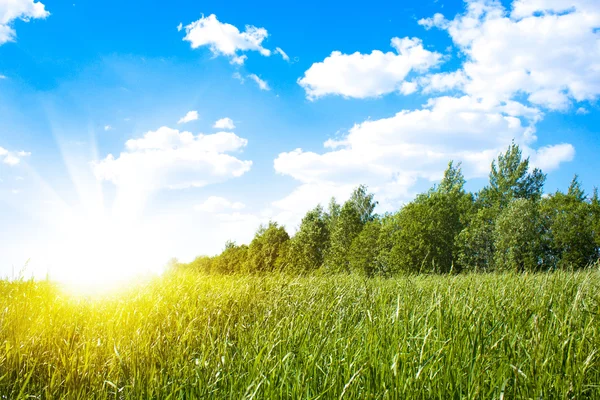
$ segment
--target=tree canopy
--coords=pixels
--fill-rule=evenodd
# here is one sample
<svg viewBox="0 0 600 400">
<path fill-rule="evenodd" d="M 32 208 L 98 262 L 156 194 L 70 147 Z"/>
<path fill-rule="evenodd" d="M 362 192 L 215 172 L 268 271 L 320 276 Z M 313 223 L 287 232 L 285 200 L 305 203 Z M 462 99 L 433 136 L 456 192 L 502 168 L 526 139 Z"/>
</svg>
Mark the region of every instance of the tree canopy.
<svg viewBox="0 0 600 400">
<path fill-rule="evenodd" d="M 491 163 L 489 183 L 476 194 L 465 191 L 466 181 L 459 163 L 450 162 L 440 182 L 396 211 L 377 215 L 375 195 L 364 185 L 359 185 L 342 205 L 332 198 L 326 210 L 320 205 L 308 211 L 291 238 L 283 227 L 274 222 L 261 226 L 249 246 L 228 242 L 220 255 L 213 257 L 199 257 L 186 267 L 207 273 L 262 273 L 276 271 L 307 273 L 319 270 L 328 273 L 358 273 L 368 276 L 401 273 L 457 273 L 463 271 L 541 271 L 582 268 L 598 261 L 600 254 L 600 204 L 597 188 L 589 197 L 584 191 L 578 177 L 574 177 L 566 191 L 544 195 L 545 174 L 537 168 L 531 169 L 528 157 L 524 159 L 519 146 L 513 143 Z"/>
</svg>

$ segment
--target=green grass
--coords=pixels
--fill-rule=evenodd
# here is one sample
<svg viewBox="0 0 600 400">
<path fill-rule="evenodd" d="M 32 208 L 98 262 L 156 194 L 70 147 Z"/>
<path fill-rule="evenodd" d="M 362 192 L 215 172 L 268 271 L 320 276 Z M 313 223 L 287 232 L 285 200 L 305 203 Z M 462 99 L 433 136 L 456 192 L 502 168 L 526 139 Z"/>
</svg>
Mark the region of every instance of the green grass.
<svg viewBox="0 0 600 400">
<path fill-rule="evenodd" d="M 564 272 L 534 275 L 474 275 L 401 277 L 393 279 L 365 279 L 354 276 L 307 277 L 201 276 L 180 271 L 107 297 L 91 299 L 72 296 L 47 282 L 0 282 L 0 398 L 88 399 L 93 398 L 137 399 L 244 398 L 399 398 L 422 399 L 480 398 L 583 399 L 600 397 L 600 274 L 597 270 L 575 273 Z"/>
</svg>

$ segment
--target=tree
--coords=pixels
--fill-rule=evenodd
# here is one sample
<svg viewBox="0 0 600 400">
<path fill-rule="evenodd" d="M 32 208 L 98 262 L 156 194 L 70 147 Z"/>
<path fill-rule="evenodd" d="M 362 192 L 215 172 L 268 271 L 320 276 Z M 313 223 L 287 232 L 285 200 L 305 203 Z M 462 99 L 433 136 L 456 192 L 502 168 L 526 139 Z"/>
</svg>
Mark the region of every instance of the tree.
<svg viewBox="0 0 600 400">
<path fill-rule="evenodd" d="M 378 244 L 381 227 L 381 222 L 377 219 L 366 223 L 360 233 L 353 241 L 349 249 L 348 259 L 350 270 L 364 275 L 371 276 L 382 272 L 379 266 L 378 258 L 379 252 Z"/>
<path fill-rule="evenodd" d="M 499 214 L 496 208 L 488 207 L 475 207 L 469 218 L 465 228 L 459 234 L 456 239 L 457 253 L 457 261 L 463 271 L 489 271 L 493 270 L 494 262 L 494 249 L 495 235 L 494 226 L 497 215 Z"/>
<path fill-rule="evenodd" d="M 207 256 L 199 256 L 190 263 L 186 266 L 193 271 L 202 273 L 207 274 L 217 272 L 213 270 L 214 258 Z"/>
<path fill-rule="evenodd" d="M 248 248 L 247 255 L 247 270 L 250 272 L 257 272 L 274 271 L 278 265 L 278 259 L 290 237 L 283 227 L 279 227 L 276 222 L 269 222 L 267 226 L 261 225 L 258 230 Z"/>
<path fill-rule="evenodd" d="M 594 225 L 593 206 L 587 200 L 576 175 L 570 184 L 567 194 L 558 192 L 541 201 L 541 213 L 546 229 L 546 261 L 554 268 L 573 268 L 584 267 L 596 260 L 596 245 L 594 241 Z"/>
<path fill-rule="evenodd" d="M 390 275 L 399 272 L 398 269 L 400 262 L 397 258 L 397 254 L 394 249 L 399 233 L 402 228 L 400 220 L 400 212 L 394 213 L 386 213 L 380 220 L 380 224 L 381 224 L 379 237 L 377 243 L 378 254 L 377 259 L 379 273 L 385 275 Z"/>
<path fill-rule="evenodd" d="M 395 264 L 392 268 L 408 272 L 426 271 L 431 272 L 448 272 L 458 267 L 456 260 L 456 237 L 464 227 L 466 214 L 470 209 L 473 201 L 472 196 L 464 191 L 464 179 L 459 163 L 456 167 L 450 162 L 441 183 L 424 194 L 418 195 L 416 199 L 400 210 L 396 222 L 400 228 L 394 230 L 392 247 L 385 258 Z"/>
<path fill-rule="evenodd" d="M 363 226 L 360 215 L 356 207 L 351 201 L 347 201 L 342 207 L 331 236 L 330 246 L 325 259 L 325 266 L 330 271 L 337 272 L 341 271 L 350 272 L 350 270 L 347 256 L 353 241 L 359 234 Z"/>
<path fill-rule="evenodd" d="M 529 173 L 529 159 L 523 159 L 520 147 L 513 142 L 508 148 L 504 154 L 500 154 L 497 159 L 492 162 L 488 185 L 480 191 L 471 212 L 468 216 L 464 230 L 458 235 L 456 243 L 459 263 L 463 269 L 488 271 L 494 269 L 496 237 L 496 221 L 503 209 L 516 199 L 523 199 L 535 202 L 540 201 L 546 176 L 538 168 Z"/>
<path fill-rule="evenodd" d="M 214 257 L 213 262 L 213 271 L 218 273 L 225 274 L 238 273 L 243 271 L 247 260 L 248 250 L 248 246 L 244 245 L 238 246 L 234 241 L 227 241 L 223 252 L 218 256 Z"/>
<path fill-rule="evenodd" d="M 494 232 L 495 240 L 494 262 L 496 270 L 506 270 L 518 272 L 535 271 L 542 269 L 542 246 L 541 239 L 543 232 L 543 227 L 538 212 L 537 203 L 533 200 L 519 198 L 511 201 L 496 219 Z"/>
<path fill-rule="evenodd" d="M 458 163 L 455 167 L 453 161 L 450 161 L 446 170 L 445 170 L 443 178 L 437 188 L 437 192 L 445 194 L 464 194 L 464 190 L 465 180 L 461 167 L 461 163 Z"/>
<path fill-rule="evenodd" d="M 522 199 L 539 200 L 541 197 L 546 176 L 537 167 L 529 174 L 529 158 L 522 159 L 522 153 L 518 145 L 513 142 L 504 154 L 500 154 L 496 160 L 492 162 L 491 171 L 489 177 L 489 186 L 483 189 L 480 196 L 486 206 L 492 206 L 496 205 L 502 208 L 509 204 L 512 199 Z"/>
<path fill-rule="evenodd" d="M 306 214 L 301 223 L 297 233 L 290 241 L 284 258 L 282 262 L 287 270 L 299 272 L 310 271 L 319 268 L 323 265 L 325 255 L 329 247 L 329 233 L 326 215 L 321 206 L 318 206 Z"/>
<path fill-rule="evenodd" d="M 334 231 L 338 219 L 341 211 L 341 207 L 339 203 L 338 204 L 335 198 L 336 197 L 332 197 L 329 203 L 327 212 L 323 215 L 327 226 L 327 229 L 330 233 Z"/>
<path fill-rule="evenodd" d="M 378 203 L 379 202 L 374 201 L 374 194 L 368 192 L 367 186 L 363 185 L 359 185 L 353 192 L 349 200 L 349 201 L 356 209 L 360 217 L 360 221 L 364 224 L 375 219 L 374 210 Z"/>
</svg>

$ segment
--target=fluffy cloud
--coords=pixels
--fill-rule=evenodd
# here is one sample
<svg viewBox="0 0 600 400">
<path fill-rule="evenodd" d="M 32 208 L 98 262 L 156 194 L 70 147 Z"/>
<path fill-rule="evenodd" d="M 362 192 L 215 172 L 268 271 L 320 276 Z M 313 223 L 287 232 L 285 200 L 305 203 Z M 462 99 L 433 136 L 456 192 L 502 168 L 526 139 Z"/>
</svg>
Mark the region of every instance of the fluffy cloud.
<svg viewBox="0 0 600 400">
<path fill-rule="evenodd" d="M 211 196 L 202 203 L 194 207 L 198 211 L 211 213 L 228 211 L 233 210 L 240 210 L 245 208 L 244 204 L 240 202 L 232 202 L 225 198 L 216 196 Z"/>
<path fill-rule="evenodd" d="M 392 117 L 376 120 L 370 120 L 354 125 L 342 140 L 328 140 L 322 153 L 306 151 L 299 149 L 279 154 L 273 165 L 278 173 L 293 177 L 301 184 L 292 194 L 273 205 L 284 211 L 290 211 L 302 204 L 301 213 L 317 202 L 326 203 L 330 195 L 347 196 L 353 187 L 362 183 L 367 184 L 377 194 L 383 209 L 393 209 L 399 205 L 398 201 L 412 198 L 412 188 L 418 180 L 435 181 L 440 179 L 449 160 L 461 161 L 466 178 L 483 177 L 488 174 L 491 161 L 514 139 L 531 158 L 534 164 L 548 171 L 558 167 L 560 163 L 573 159 L 574 149 L 567 143 L 535 150 L 533 146 L 535 139 L 535 123 L 539 118 L 536 110 L 510 103 L 499 105 L 468 96 L 458 97 L 443 97 L 431 99 L 420 109 L 401 111 Z"/>
<path fill-rule="evenodd" d="M 220 22 L 214 14 L 207 17 L 203 17 L 185 27 L 186 35 L 182 40 L 189 41 L 193 49 L 204 46 L 208 46 L 214 55 L 222 55 L 230 57 L 234 64 L 243 64 L 247 56 L 239 56 L 237 52 L 252 51 L 257 51 L 264 56 L 270 56 L 271 51 L 262 46 L 262 42 L 268 37 L 268 33 L 266 29 L 248 25 L 243 32 L 233 25 Z"/>
<path fill-rule="evenodd" d="M 255 74 L 251 74 L 247 76 L 249 77 L 248 78 L 252 80 L 257 84 L 260 89 L 261 90 L 268 91 L 271 89 L 270 88 L 267 82 L 263 80 Z"/>
<path fill-rule="evenodd" d="M 129 140 L 125 144 L 126 150 L 117 157 L 110 154 L 103 160 L 93 163 L 94 173 L 98 179 L 112 182 L 119 186 L 143 188 L 149 190 L 157 190 L 163 188 L 177 189 L 191 187 L 198 187 L 240 176 L 250 169 L 252 162 L 241 160 L 227 153 L 240 151 L 246 146 L 247 140 L 229 132 L 223 132 L 207 135 L 194 135 L 189 132 L 181 131 L 162 126 L 159 130 L 147 132 L 142 138 Z"/>
<path fill-rule="evenodd" d="M 184 116 L 178 120 L 178 124 L 187 123 L 196 120 L 198 120 L 199 116 L 197 111 L 190 111 L 188 112 L 187 112 L 185 116 Z"/>
<path fill-rule="evenodd" d="M 31 154 L 30 152 L 22 151 L 13 152 L 15 151 L 10 151 L 0 146 L 0 158 L 5 165 L 14 166 L 20 163 L 22 158 L 30 156 Z"/>
<path fill-rule="evenodd" d="M 362 98 L 375 97 L 397 91 L 408 92 L 402 85 L 411 71 L 423 72 L 437 65 L 440 61 L 441 54 L 424 49 L 421 40 L 416 38 L 393 38 L 390 45 L 397 51 L 384 53 L 378 50 L 374 50 L 369 54 L 362 54 L 358 52 L 351 54 L 343 54 L 339 51 L 335 51 L 321 62 L 314 63 L 297 82 L 305 89 L 308 99 L 314 99 L 328 95 L 340 95 L 345 97 Z"/>
<path fill-rule="evenodd" d="M 214 123 L 213 127 L 218 129 L 222 129 L 231 130 L 235 129 L 235 125 L 232 119 L 227 117 L 218 120 Z"/>
<path fill-rule="evenodd" d="M 563 143 L 556 145 L 546 146 L 539 149 L 530 157 L 532 166 L 542 169 L 544 171 L 550 171 L 558 168 L 559 164 L 564 161 L 571 161 L 575 155 L 575 148 L 570 144 Z"/>
<path fill-rule="evenodd" d="M 16 34 L 15 30 L 11 26 L 13 22 L 18 19 L 25 21 L 29 21 L 31 19 L 44 19 L 50 15 L 43 3 L 32 0 L 0 0 L 0 45 L 15 40 Z"/>
<path fill-rule="evenodd" d="M 506 10 L 499 1 L 481 0 L 467 1 L 466 12 L 448 21 L 440 13 L 418 22 L 427 28 L 436 27 L 447 31 L 455 44 L 466 57 L 466 61 L 459 72 L 442 77 L 428 86 L 431 90 L 436 89 L 460 88 L 466 93 L 475 97 L 505 101 L 525 94 L 529 102 L 553 110 L 567 110 L 573 101 L 595 100 L 600 92 L 600 2 L 593 0 L 518 0 L 513 2 L 511 11 Z"/>
</svg>

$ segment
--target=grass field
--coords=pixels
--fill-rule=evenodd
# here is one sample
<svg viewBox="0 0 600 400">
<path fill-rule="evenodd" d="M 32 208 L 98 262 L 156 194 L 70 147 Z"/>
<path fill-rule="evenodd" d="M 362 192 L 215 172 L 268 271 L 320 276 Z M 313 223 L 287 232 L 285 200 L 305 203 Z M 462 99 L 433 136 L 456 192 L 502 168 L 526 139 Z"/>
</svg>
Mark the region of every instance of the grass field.
<svg viewBox="0 0 600 400">
<path fill-rule="evenodd" d="M 174 273 L 109 296 L 90 298 L 70 295 L 48 282 L 0 282 L 0 399 L 37 398 L 189 399 L 194 398 L 401 398 L 420 399 L 479 398 L 583 399 L 600 397 L 600 272 L 591 271 L 532 275 L 474 275 L 401 277 L 393 279 L 365 279 L 354 276 L 307 277 L 265 276 L 200 276 L 184 272 Z"/>
</svg>

